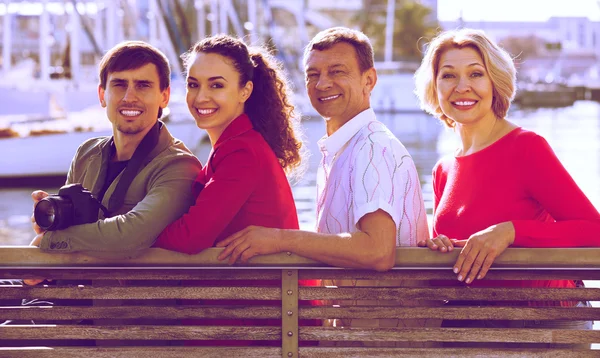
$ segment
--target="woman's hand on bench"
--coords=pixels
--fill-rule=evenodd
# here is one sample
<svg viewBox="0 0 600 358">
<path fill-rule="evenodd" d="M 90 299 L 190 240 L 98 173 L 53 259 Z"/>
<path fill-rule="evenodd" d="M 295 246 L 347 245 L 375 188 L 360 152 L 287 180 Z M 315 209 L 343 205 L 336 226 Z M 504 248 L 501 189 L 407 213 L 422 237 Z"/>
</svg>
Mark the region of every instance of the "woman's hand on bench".
<svg viewBox="0 0 600 358">
<path fill-rule="evenodd" d="M 514 242 L 515 234 L 514 225 L 510 222 L 505 222 L 491 226 L 472 235 L 466 240 L 456 240 L 452 243 L 458 247 L 463 247 L 455 264 L 453 271 L 458 274 L 458 280 L 463 281 L 468 284 L 475 280 L 484 278 L 495 259 L 509 247 Z"/>
</svg>

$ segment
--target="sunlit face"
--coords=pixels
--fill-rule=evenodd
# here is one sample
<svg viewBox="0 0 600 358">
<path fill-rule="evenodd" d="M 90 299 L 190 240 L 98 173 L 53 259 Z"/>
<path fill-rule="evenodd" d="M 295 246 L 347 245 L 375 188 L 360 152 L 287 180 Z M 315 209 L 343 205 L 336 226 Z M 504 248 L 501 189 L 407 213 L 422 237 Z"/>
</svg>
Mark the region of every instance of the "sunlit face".
<svg viewBox="0 0 600 358">
<path fill-rule="evenodd" d="M 465 47 L 463 48 L 452 48 L 447 50 L 441 55 L 438 66 L 439 71 L 436 80 L 437 96 L 442 112 L 458 124 L 469 124 L 482 120 L 494 120 L 495 116 L 492 110 L 493 90 L 493 85 L 480 54 L 474 48 Z"/>
<path fill-rule="evenodd" d="M 99 97 L 102 107 L 106 108 L 108 117 L 117 131 L 126 135 L 146 134 L 158 119 L 159 108 L 165 108 L 169 102 L 170 88 L 161 91 L 158 72 L 155 64 L 149 63 L 139 68 L 117 72 L 111 72 L 107 74 L 106 90 L 99 86 Z"/>
<path fill-rule="evenodd" d="M 376 73 L 374 69 L 370 69 L 361 74 L 355 48 L 350 44 L 341 42 L 324 51 L 312 50 L 307 57 L 305 64 L 306 86 L 308 95 L 312 105 L 322 117 L 326 119 L 329 133 L 330 122 L 336 122 L 332 125 L 337 129 L 359 113 L 370 107 L 370 93 L 376 83 Z"/>
<path fill-rule="evenodd" d="M 215 53 L 198 53 L 189 68 L 187 76 L 187 92 L 186 101 L 189 109 L 196 121 L 198 127 L 207 131 L 214 145 L 222 133 L 232 121 L 244 112 L 244 104 L 252 92 L 253 84 L 250 80 L 240 87 L 240 75 L 234 67 L 231 59 Z"/>
</svg>

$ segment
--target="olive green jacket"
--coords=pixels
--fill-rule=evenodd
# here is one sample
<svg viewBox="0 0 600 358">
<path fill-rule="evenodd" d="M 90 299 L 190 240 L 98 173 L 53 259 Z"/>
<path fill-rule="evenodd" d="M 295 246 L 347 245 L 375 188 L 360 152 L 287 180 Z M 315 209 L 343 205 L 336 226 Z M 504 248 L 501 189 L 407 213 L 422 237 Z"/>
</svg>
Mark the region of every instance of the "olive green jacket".
<svg viewBox="0 0 600 358">
<path fill-rule="evenodd" d="M 57 253 L 84 252 L 91 255 L 109 258 L 117 258 L 132 257 L 151 246 L 162 231 L 167 225 L 184 214 L 195 201 L 192 189 L 193 182 L 201 170 L 201 163 L 182 142 L 172 137 L 164 124 L 160 130 L 158 143 L 147 157 L 140 170 L 127 190 L 123 204 L 110 218 L 105 218 L 100 211 L 98 222 L 73 226 L 63 230 L 45 232 L 39 248 L 44 252 Z M 110 137 L 98 137 L 86 141 L 79 147 L 70 167 L 66 184 L 80 183 L 97 197 L 105 182 L 98 178 L 104 178 L 111 152 Z M 121 172 L 106 191 L 101 203 L 106 207 L 123 173 Z"/>
</svg>

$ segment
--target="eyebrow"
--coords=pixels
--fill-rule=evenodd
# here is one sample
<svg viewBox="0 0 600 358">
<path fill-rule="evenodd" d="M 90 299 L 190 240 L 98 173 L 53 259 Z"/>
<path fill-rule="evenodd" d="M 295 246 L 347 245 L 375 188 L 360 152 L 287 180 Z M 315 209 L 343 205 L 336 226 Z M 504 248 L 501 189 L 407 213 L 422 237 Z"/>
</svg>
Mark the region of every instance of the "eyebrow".
<svg viewBox="0 0 600 358">
<path fill-rule="evenodd" d="M 472 63 L 467 66 L 467 67 L 478 66 L 484 67 L 483 65 L 477 62 L 473 63 Z M 445 65 L 440 68 L 449 68 L 453 69 L 455 67 L 451 65 Z"/>
<path fill-rule="evenodd" d="M 208 81 L 213 81 L 221 79 L 225 81 L 225 82 L 229 82 L 222 76 L 214 76 L 209 78 L 208 77 Z M 198 82 L 198 81 L 199 80 L 192 76 L 187 76 L 188 80 L 192 80 Z"/>
<path fill-rule="evenodd" d="M 117 78 L 113 78 L 115 79 L 111 79 L 110 82 L 112 84 L 127 84 L 129 81 L 125 79 Z M 132 81 L 136 84 L 143 84 L 150 85 L 154 84 L 154 82 L 149 80 L 134 80 Z"/>
<path fill-rule="evenodd" d="M 344 68 L 348 67 L 344 64 L 338 63 L 340 64 L 334 64 L 327 67 L 328 70 L 330 70 L 337 67 L 342 67 Z M 307 73 L 311 71 L 317 71 L 317 69 L 313 67 L 310 67 L 304 71 Z"/>
</svg>

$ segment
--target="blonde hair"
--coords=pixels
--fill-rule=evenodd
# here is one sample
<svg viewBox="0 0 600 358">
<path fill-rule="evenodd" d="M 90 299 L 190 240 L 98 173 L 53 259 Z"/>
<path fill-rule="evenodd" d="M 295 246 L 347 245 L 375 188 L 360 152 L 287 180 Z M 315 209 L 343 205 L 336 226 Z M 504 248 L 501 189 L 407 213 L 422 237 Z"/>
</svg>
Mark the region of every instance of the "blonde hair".
<svg viewBox="0 0 600 358">
<path fill-rule="evenodd" d="M 415 92 L 420 102 L 421 109 L 440 119 L 449 127 L 454 127 L 454 121 L 443 113 L 438 102 L 436 80 L 439 69 L 439 61 L 443 53 L 449 49 L 470 47 L 477 51 L 481 57 L 492 82 L 493 91 L 492 110 L 497 118 L 505 118 L 516 91 L 516 69 L 510 55 L 487 37 L 483 31 L 479 30 L 464 28 L 465 29 L 445 31 L 437 35 L 430 43 L 420 66 L 415 74 Z"/>
</svg>

